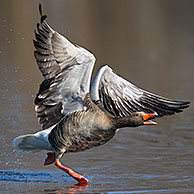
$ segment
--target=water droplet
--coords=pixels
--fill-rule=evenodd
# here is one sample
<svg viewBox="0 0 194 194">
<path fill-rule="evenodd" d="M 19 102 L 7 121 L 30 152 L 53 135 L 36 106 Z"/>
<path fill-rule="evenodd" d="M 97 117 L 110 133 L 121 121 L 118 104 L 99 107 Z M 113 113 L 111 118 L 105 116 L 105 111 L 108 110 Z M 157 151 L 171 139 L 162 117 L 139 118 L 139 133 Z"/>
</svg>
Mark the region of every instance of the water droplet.
<svg viewBox="0 0 194 194">
<path fill-rule="evenodd" d="M 152 60 L 157 60 L 158 58 L 158 54 L 155 50 L 151 50 L 149 54 L 149 58 Z"/>
</svg>

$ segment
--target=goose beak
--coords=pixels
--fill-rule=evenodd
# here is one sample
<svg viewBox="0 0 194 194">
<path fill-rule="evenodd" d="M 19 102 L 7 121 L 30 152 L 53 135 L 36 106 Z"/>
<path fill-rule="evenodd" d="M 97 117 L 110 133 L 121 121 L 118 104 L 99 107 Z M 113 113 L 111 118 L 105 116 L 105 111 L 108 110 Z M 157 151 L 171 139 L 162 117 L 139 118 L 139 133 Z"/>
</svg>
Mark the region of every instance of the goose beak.
<svg viewBox="0 0 194 194">
<path fill-rule="evenodd" d="M 145 114 L 147 113 L 142 113 L 142 115 L 144 119 L 144 120 L 143 124 L 146 125 L 157 125 L 157 123 L 149 119 L 152 119 L 156 117 L 157 116 L 159 115 L 157 113 L 153 113 Z"/>
</svg>

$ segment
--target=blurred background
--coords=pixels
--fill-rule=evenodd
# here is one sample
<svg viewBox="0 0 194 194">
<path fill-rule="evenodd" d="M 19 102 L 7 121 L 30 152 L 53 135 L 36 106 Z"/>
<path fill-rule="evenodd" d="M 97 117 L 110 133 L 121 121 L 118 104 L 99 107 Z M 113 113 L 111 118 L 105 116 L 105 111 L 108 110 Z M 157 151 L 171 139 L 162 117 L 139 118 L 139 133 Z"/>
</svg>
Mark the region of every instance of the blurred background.
<svg viewBox="0 0 194 194">
<path fill-rule="evenodd" d="M 169 98 L 180 100 L 187 100 L 193 102 L 194 94 L 194 0 L 149 0 L 145 1 L 141 0 L 92 0 L 54 0 L 40 0 L 28 1 L 0 0 L 0 97 L 1 101 L 0 112 L 0 171 L 0 184 L 5 192 L 24 192 L 29 186 L 24 184 L 27 179 L 31 180 L 31 175 L 22 174 L 24 180 L 14 174 L 20 170 L 34 171 L 40 171 L 57 170 L 53 167 L 44 168 L 42 164 L 46 153 L 40 153 L 33 155 L 24 155 L 13 153 L 12 139 L 20 134 L 32 133 L 40 129 L 35 114 L 33 102 L 40 83 L 43 79 L 36 64 L 33 54 L 34 49 L 32 40 L 34 39 L 34 30 L 40 18 L 37 4 L 42 3 L 43 13 L 47 15 L 47 21 L 51 27 L 75 43 L 87 49 L 94 54 L 97 60 L 94 70 L 94 74 L 103 64 L 108 64 L 121 76 L 144 89 Z M 184 193 L 184 188 L 193 189 L 192 182 L 194 178 L 192 174 L 193 148 L 194 142 L 193 103 L 191 107 L 182 114 L 156 120 L 160 124 L 156 127 L 127 130 L 121 131 L 104 149 L 99 148 L 79 154 L 66 156 L 64 161 L 75 169 L 80 167 L 88 175 L 101 178 L 109 173 L 106 167 L 107 164 L 111 170 L 111 161 L 116 160 L 112 167 L 125 166 L 124 170 L 134 171 L 131 175 L 131 179 L 136 180 L 136 189 L 143 188 L 152 189 L 154 184 L 150 182 L 153 177 L 149 179 L 147 184 L 138 176 L 132 176 L 138 174 L 139 166 L 144 167 L 142 174 L 147 169 L 154 169 L 153 162 L 144 163 L 147 158 L 157 157 L 153 153 L 163 153 L 166 157 L 157 162 L 155 171 L 146 173 L 149 175 L 158 173 L 156 169 L 160 168 L 160 173 L 167 176 L 171 168 L 167 162 L 174 152 L 178 155 L 174 159 L 175 170 L 171 174 L 175 181 L 176 185 L 173 189 L 177 188 L 177 184 L 186 177 L 189 181 L 180 186 Z M 162 181 L 159 176 L 159 182 L 154 183 L 159 191 L 168 188 L 169 178 Z M 123 181 L 114 189 L 122 188 L 120 184 L 125 185 L 124 190 L 136 190 Z M 23 187 L 15 188 L 15 182 L 22 182 Z M 31 182 L 32 191 L 38 191 L 33 187 L 34 178 Z M 98 169 L 105 169 L 101 176 Z M 94 191 L 97 187 L 91 186 L 88 188 Z M 109 177 L 114 185 L 116 180 Z M 110 188 L 104 187 L 104 191 L 110 190 L 112 183 Z M 140 161 L 136 167 L 137 157 Z M 13 184 L 8 184 L 11 178 Z M 96 168 L 95 174 L 92 163 Z M 114 149 L 114 154 L 109 151 Z M 114 177 L 119 172 L 115 171 Z M 159 148 L 153 152 L 153 148 Z M 81 162 L 76 161 L 80 157 Z M 167 171 L 162 171 L 163 167 Z M 41 179 L 37 182 L 41 184 Z"/>
</svg>

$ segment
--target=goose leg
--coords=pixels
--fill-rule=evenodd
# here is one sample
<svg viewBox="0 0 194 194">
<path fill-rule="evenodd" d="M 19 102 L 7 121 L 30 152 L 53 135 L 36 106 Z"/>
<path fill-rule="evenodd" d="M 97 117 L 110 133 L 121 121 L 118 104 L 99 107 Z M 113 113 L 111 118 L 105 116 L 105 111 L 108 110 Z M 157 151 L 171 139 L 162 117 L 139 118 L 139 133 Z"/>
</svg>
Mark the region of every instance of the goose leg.
<svg viewBox="0 0 194 194">
<path fill-rule="evenodd" d="M 81 175 L 75 172 L 71 169 L 67 167 L 63 166 L 59 160 L 59 159 L 58 157 L 55 161 L 55 165 L 60 169 L 66 172 L 67 173 L 76 180 L 80 183 L 88 183 L 89 182 L 88 179 L 87 179 Z"/>
</svg>

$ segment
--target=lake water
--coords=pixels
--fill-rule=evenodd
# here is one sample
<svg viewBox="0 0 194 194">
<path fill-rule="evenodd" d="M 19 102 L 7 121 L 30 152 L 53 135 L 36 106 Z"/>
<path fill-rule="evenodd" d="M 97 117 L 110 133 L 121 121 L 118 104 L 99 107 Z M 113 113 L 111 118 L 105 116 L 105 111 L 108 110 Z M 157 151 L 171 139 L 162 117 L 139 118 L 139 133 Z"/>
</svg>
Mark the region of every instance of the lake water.
<svg viewBox="0 0 194 194">
<path fill-rule="evenodd" d="M 123 1 L 119 3 L 115 1 L 77 1 L 42 1 L 44 11 L 48 16 L 48 22 L 57 30 L 76 43 L 85 47 L 95 54 L 97 61 L 94 72 L 102 65 L 107 63 L 119 74 L 142 88 L 167 97 L 179 100 L 188 100 L 192 102 L 190 107 L 182 113 L 173 116 L 157 119 L 158 126 L 147 126 L 135 128 L 127 128 L 120 130 L 112 140 L 103 146 L 79 153 L 66 154 L 61 161 L 64 165 L 69 166 L 90 180 L 88 185 L 79 185 L 70 177 L 53 165 L 45 166 L 43 164 L 47 152 L 42 152 L 34 154 L 20 154 L 13 151 L 12 140 L 17 136 L 28 133 L 34 133 L 40 129 L 35 114 L 33 101 L 42 78 L 33 58 L 33 50 L 32 39 L 34 38 L 33 31 L 39 18 L 38 7 L 38 1 L 7 1 L 1 1 L 0 12 L 0 64 L 1 68 L 0 75 L 0 97 L 1 101 L 0 116 L 0 193 L 43 193 L 47 194 L 80 193 L 116 194 L 121 193 L 170 193 L 194 193 L 194 117 L 193 106 L 194 92 L 193 88 L 194 80 L 194 14 L 192 1 L 146 1 Z"/>
</svg>

